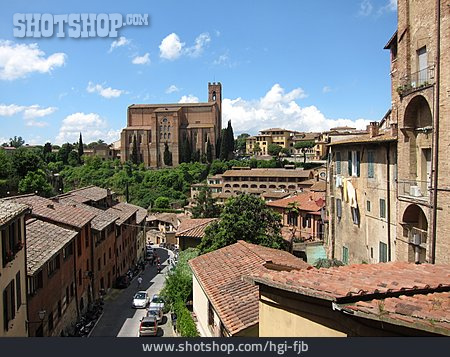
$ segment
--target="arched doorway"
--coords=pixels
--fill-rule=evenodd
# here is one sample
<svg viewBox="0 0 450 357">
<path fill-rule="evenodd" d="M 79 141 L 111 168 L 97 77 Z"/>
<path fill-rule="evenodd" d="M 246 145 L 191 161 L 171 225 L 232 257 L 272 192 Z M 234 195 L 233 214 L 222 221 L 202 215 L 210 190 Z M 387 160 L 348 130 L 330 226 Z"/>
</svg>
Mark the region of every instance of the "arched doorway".
<svg viewBox="0 0 450 357">
<path fill-rule="evenodd" d="M 408 240 L 409 244 L 408 255 L 408 262 L 422 263 L 426 261 L 426 252 L 428 237 L 427 239 L 428 229 L 428 221 L 426 216 L 421 207 L 415 204 L 411 204 L 404 211 L 401 224 L 403 227 L 403 237 Z"/>
</svg>

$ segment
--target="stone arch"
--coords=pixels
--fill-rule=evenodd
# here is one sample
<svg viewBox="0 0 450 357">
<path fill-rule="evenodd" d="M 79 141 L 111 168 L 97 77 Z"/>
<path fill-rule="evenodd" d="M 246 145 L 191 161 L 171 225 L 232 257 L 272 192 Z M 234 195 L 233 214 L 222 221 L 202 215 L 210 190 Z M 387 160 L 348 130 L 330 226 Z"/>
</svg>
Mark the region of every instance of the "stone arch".
<svg viewBox="0 0 450 357">
<path fill-rule="evenodd" d="M 410 204 L 405 210 L 402 216 L 403 238 L 409 242 L 408 257 L 408 261 L 412 262 L 421 263 L 426 262 L 426 250 L 428 239 L 427 235 L 428 229 L 428 220 L 424 212 L 421 207 L 415 204 Z"/>
<path fill-rule="evenodd" d="M 432 114 L 429 103 L 425 97 L 421 95 L 417 95 L 409 102 L 405 110 L 404 119 L 404 126 L 407 128 L 423 128 L 432 126 Z"/>
<path fill-rule="evenodd" d="M 258 187 L 261 189 L 265 189 L 268 187 L 264 184 L 262 184 Z"/>
</svg>

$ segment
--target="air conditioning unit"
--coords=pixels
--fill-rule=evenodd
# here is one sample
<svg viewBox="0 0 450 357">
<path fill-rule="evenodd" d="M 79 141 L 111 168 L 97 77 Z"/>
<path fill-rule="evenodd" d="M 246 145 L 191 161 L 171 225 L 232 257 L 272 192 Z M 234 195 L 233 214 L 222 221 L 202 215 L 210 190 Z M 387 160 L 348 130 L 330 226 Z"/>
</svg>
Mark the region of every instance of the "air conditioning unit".
<svg viewBox="0 0 450 357">
<path fill-rule="evenodd" d="M 422 196 L 421 191 L 419 186 L 410 186 L 410 196 L 416 197 L 420 197 Z"/>
</svg>

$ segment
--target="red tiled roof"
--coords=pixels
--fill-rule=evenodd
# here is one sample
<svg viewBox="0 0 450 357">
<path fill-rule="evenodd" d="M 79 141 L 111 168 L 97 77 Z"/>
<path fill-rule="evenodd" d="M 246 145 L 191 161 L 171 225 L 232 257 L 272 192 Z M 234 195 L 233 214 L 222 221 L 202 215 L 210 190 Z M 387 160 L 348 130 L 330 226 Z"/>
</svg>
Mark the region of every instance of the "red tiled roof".
<svg viewBox="0 0 450 357">
<path fill-rule="evenodd" d="M 216 218 L 206 218 L 202 219 L 187 219 L 181 222 L 180 226 L 178 228 L 176 235 L 178 237 L 182 236 L 186 237 L 190 237 L 201 238 L 204 236 L 205 230 L 212 222 L 216 220 Z"/>
<path fill-rule="evenodd" d="M 28 210 L 30 210 L 30 207 L 26 205 L 6 200 L 4 200 L 0 199 L 0 226 L 6 224 L 14 218 L 20 215 Z"/>
<path fill-rule="evenodd" d="M 261 246 L 241 241 L 234 244 L 197 257 L 189 261 L 194 274 L 227 330 L 233 335 L 245 329 L 258 323 L 258 308 L 259 292 L 258 287 L 242 279 L 242 276 L 269 270 L 264 266 L 271 263 L 283 265 L 287 269 L 303 269 L 311 266 L 287 252 Z"/>
<path fill-rule="evenodd" d="M 125 203 L 122 202 L 118 203 L 112 207 L 106 210 L 106 212 L 119 216 L 119 218 L 116 222 L 117 225 L 121 225 L 127 220 L 135 214 L 138 210 L 137 206 L 132 205 Z"/>
<path fill-rule="evenodd" d="M 32 209 L 31 215 L 38 218 L 42 218 L 61 223 L 72 227 L 81 228 L 83 227 L 95 218 L 95 214 L 86 210 L 76 207 L 64 205 L 49 199 L 32 194 L 33 195 L 14 196 L 16 197 L 7 198 L 15 202 L 30 205 Z"/>
<path fill-rule="evenodd" d="M 295 169 L 273 168 L 254 168 L 250 169 L 234 169 L 225 171 L 222 175 L 222 177 L 236 177 L 234 176 L 243 177 L 279 177 L 284 178 L 291 177 L 307 178 L 311 176 L 312 170 Z"/>
<path fill-rule="evenodd" d="M 102 231 L 104 229 L 119 218 L 119 215 L 96 208 L 83 203 L 79 203 L 75 198 L 80 196 L 75 196 L 70 194 L 68 195 L 58 196 L 58 202 L 65 205 L 70 206 L 75 206 L 82 209 L 89 211 L 95 214 L 95 218 L 92 220 L 91 225 L 92 228 L 98 231 Z"/>
<path fill-rule="evenodd" d="M 147 213 L 148 214 L 146 209 L 142 207 L 128 203 L 126 204 L 137 209 L 136 218 L 136 223 L 139 224 L 147 217 Z"/>
<path fill-rule="evenodd" d="M 27 274 L 32 275 L 46 263 L 51 258 L 75 237 L 78 233 L 73 230 L 63 228 L 54 224 L 35 219 L 28 219 L 26 223 L 26 231 L 27 235 L 26 239 L 27 269 Z"/>
<path fill-rule="evenodd" d="M 268 206 L 282 208 L 290 208 L 294 203 L 297 208 L 303 211 L 315 212 L 319 211 L 322 207 L 325 201 L 325 192 L 304 192 L 296 195 L 278 200 L 272 201 L 267 203 Z"/>
<path fill-rule="evenodd" d="M 426 294 L 417 294 L 410 296 L 391 297 L 384 299 L 376 299 L 368 301 L 358 301 L 353 304 L 342 304 L 340 307 L 357 316 L 399 324 L 416 328 L 450 336 L 450 292 L 437 292 Z"/>
<path fill-rule="evenodd" d="M 108 195 L 108 190 L 106 189 L 90 185 L 92 186 L 89 186 L 77 189 L 67 192 L 68 194 L 80 196 L 86 199 L 86 200 L 97 201 L 104 199 L 106 199 Z"/>
<path fill-rule="evenodd" d="M 358 264 L 338 267 L 296 271 L 291 273 L 281 272 L 264 272 L 254 277 L 255 281 L 282 289 L 327 300 L 337 301 L 344 300 L 354 297 L 368 296 L 378 294 L 385 294 L 413 292 L 419 289 L 436 289 L 442 287 L 450 288 L 450 266 L 425 264 L 418 265 L 401 262 L 389 262 L 391 263 L 367 264 Z"/>
</svg>

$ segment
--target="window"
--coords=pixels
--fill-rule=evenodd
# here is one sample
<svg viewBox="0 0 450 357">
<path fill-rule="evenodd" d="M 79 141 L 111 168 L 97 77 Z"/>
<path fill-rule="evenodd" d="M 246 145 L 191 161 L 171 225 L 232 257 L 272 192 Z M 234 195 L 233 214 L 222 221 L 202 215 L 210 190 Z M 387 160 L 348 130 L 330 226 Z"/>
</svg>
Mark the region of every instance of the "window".
<svg viewBox="0 0 450 357">
<path fill-rule="evenodd" d="M 80 256 L 81 254 L 81 250 L 82 246 L 81 241 L 81 235 L 78 235 L 77 238 L 77 255 Z"/>
<path fill-rule="evenodd" d="M 80 286 L 82 283 L 82 275 L 81 268 L 78 272 L 78 282 Z"/>
<path fill-rule="evenodd" d="M 374 158 L 375 154 L 374 151 L 369 151 L 367 152 L 368 178 L 373 178 L 375 177 L 374 162 Z"/>
<path fill-rule="evenodd" d="M 21 292 L 21 280 L 20 273 L 19 271 L 16 275 L 16 300 L 17 310 L 19 310 L 19 309 L 22 304 L 21 297 L 22 299 Z"/>
<path fill-rule="evenodd" d="M 48 317 L 48 327 L 49 331 L 53 330 L 54 326 L 53 316 L 53 312 L 51 312 Z"/>
<path fill-rule="evenodd" d="M 337 198 L 336 199 L 336 214 L 339 219 L 342 217 L 342 200 Z"/>
<path fill-rule="evenodd" d="M 379 245 L 379 262 L 387 262 L 387 244 L 380 242 Z"/>
<path fill-rule="evenodd" d="M 109 259 L 111 259 L 112 252 L 111 251 L 111 246 L 109 249 Z"/>
<path fill-rule="evenodd" d="M 58 254 L 47 263 L 47 268 L 48 276 L 51 276 L 56 270 L 60 268 L 60 263 L 59 254 Z"/>
<path fill-rule="evenodd" d="M 336 174 L 341 174 L 341 152 L 336 152 Z"/>
<path fill-rule="evenodd" d="M 106 253 L 104 253 L 103 256 L 103 265 L 106 265 Z"/>
<path fill-rule="evenodd" d="M 359 210 L 358 208 L 351 207 L 352 218 L 353 222 L 355 225 L 359 225 L 360 221 L 360 217 Z"/>
<path fill-rule="evenodd" d="M 360 152 L 358 151 L 348 151 L 348 172 L 349 176 L 359 177 L 360 175 Z"/>
<path fill-rule="evenodd" d="M 85 246 L 86 248 L 89 247 L 89 235 L 88 228 L 89 227 L 85 226 Z"/>
<path fill-rule="evenodd" d="M 14 280 L 12 280 L 3 292 L 3 308 L 4 330 L 8 330 L 9 321 L 13 320 L 15 317 L 15 300 L 14 295 L 15 293 Z"/>
<path fill-rule="evenodd" d="M 63 250 L 63 259 L 67 259 L 69 256 L 73 254 L 73 243 L 71 242 L 70 244 L 66 246 Z"/>
<path fill-rule="evenodd" d="M 386 206 L 385 199 L 380 199 L 380 218 L 386 218 Z"/>
<path fill-rule="evenodd" d="M 214 311 L 211 303 L 208 300 L 208 325 L 210 326 L 214 326 Z"/>
<path fill-rule="evenodd" d="M 427 80 L 427 69 L 428 65 L 427 56 L 427 51 L 426 46 L 424 46 L 417 51 L 418 61 L 418 81 L 417 86 L 423 85 Z"/>
<path fill-rule="evenodd" d="M 368 200 L 367 199 L 366 205 L 367 209 L 366 207 L 367 212 L 370 212 L 371 210 L 371 202 Z"/>
<path fill-rule="evenodd" d="M 348 248 L 344 246 L 343 248 L 342 255 L 342 261 L 344 264 L 348 264 L 349 254 L 349 252 Z"/>
<path fill-rule="evenodd" d="M 288 215 L 288 225 L 298 226 L 298 214 L 295 212 L 289 212 Z"/>
<path fill-rule="evenodd" d="M 98 259 L 98 271 L 102 270 L 101 269 L 101 261 L 99 257 Z"/>
</svg>

